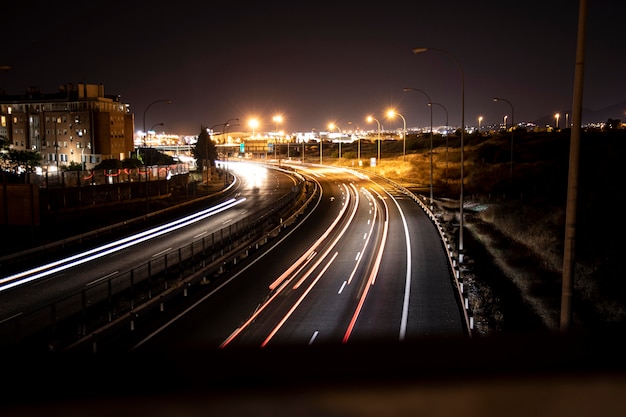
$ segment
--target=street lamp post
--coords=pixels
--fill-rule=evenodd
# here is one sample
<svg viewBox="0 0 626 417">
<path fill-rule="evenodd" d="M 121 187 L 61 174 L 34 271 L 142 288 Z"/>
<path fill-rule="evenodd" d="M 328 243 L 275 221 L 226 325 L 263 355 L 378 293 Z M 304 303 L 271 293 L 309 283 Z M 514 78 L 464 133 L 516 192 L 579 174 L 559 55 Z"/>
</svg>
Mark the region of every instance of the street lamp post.
<svg viewBox="0 0 626 417">
<path fill-rule="evenodd" d="M 278 132 L 278 125 L 280 122 L 281 124 L 283 119 L 281 115 L 277 115 L 273 117 L 273 121 L 275 122 L 275 127 L 274 146 L 274 158 L 275 160 L 277 156 L 277 152 Z"/>
<path fill-rule="evenodd" d="M 330 123 L 328 126 L 329 130 L 336 128 L 340 135 L 338 141 L 339 147 L 338 158 L 341 159 L 341 138 L 342 132 L 340 128 L 337 124 L 333 123 Z"/>
<path fill-rule="evenodd" d="M 481 126 L 483 118 L 484 117 L 480 116 L 478 118 L 478 132 L 479 136 L 481 132 Z"/>
<path fill-rule="evenodd" d="M 420 89 L 414 88 L 404 88 L 403 91 L 405 92 L 416 91 L 420 92 L 425 95 L 428 101 L 428 105 L 430 109 L 430 209 L 432 213 L 433 207 L 433 121 L 432 102 L 428 94 L 424 91 Z"/>
<path fill-rule="evenodd" d="M 379 121 L 375 118 L 371 116 L 367 116 L 367 122 L 369 122 L 376 121 L 378 128 L 378 140 L 377 138 L 378 145 L 377 149 L 378 147 L 377 159 L 380 160 L 381 158 L 381 126 Z"/>
<path fill-rule="evenodd" d="M 437 105 L 441 107 L 444 111 L 446 115 L 446 120 L 445 124 L 446 128 L 446 154 L 445 159 L 446 163 L 445 174 L 445 179 L 446 185 L 448 182 L 448 156 L 449 140 L 447 132 L 448 126 L 449 121 L 447 108 L 443 105 L 439 103 L 429 103 L 429 105 L 432 109 L 432 105 Z"/>
<path fill-rule="evenodd" d="M 207 142 L 205 146 L 205 169 L 207 173 L 207 192 L 208 194 L 209 186 L 208 188 L 209 182 L 209 155 L 208 157 L 209 142 L 211 139 L 211 133 L 207 132 Z M 237 118 L 232 118 L 234 119 L 230 119 L 223 123 L 214 125 L 208 130 L 213 133 L 214 129 L 220 126 L 223 126 L 226 132 L 226 128 L 230 126 L 230 122 L 233 121 L 239 121 L 239 119 Z"/>
<path fill-rule="evenodd" d="M 458 254 L 459 264 L 463 263 L 463 216 L 463 204 L 464 198 L 463 194 L 464 172 L 464 135 L 465 125 L 464 120 L 465 110 L 464 101 L 465 103 L 464 73 L 459 61 L 451 54 L 445 50 L 433 48 L 413 48 L 413 54 L 419 54 L 428 51 L 438 51 L 446 54 L 450 56 L 456 64 L 459 70 L 461 78 L 461 130 L 460 145 L 461 149 L 460 174 L 460 198 L 459 207 L 460 205 L 459 214 L 460 218 L 459 233 L 459 256 Z"/>
<path fill-rule="evenodd" d="M 144 145 L 145 148 L 146 144 L 146 138 L 147 134 L 146 129 L 146 114 L 149 108 L 153 105 L 160 102 L 166 102 L 167 104 L 171 104 L 173 100 L 165 99 L 160 99 L 152 102 L 148 105 L 144 111 L 143 116 L 143 121 Z M 136 155 L 139 156 L 139 151 L 137 148 Z"/>
<path fill-rule="evenodd" d="M 406 151 L 406 121 L 403 115 L 399 113 L 394 110 L 390 110 L 386 113 L 388 118 L 392 118 L 396 115 L 398 115 L 403 121 L 403 161 L 405 161 Z"/>
<path fill-rule="evenodd" d="M 555 115 L 556 122 L 555 123 L 555 127 L 558 132 L 559 126 L 559 121 L 560 115 L 561 114 L 557 113 Z"/>
<path fill-rule="evenodd" d="M 503 101 L 509 105 L 511 109 L 511 136 L 510 159 L 510 179 L 512 182 L 513 175 L 514 153 L 514 131 L 515 129 L 514 108 L 511 102 L 503 98 L 495 97 L 493 99 L 494 102 Z M 505 131 L 506 129 L 506 123 L 505 125 Z"/>
<path fill-rule="evenodd" d="M 59 164 L 59 155 L 58 130 L 58 120 L 64 115 L 70 115 L 70 113 L 68 112 L 64 112 L 54 117 L 54 126 L 55 148 L 55 159 L 57 171 L 58 174 Z"/>
</svg>

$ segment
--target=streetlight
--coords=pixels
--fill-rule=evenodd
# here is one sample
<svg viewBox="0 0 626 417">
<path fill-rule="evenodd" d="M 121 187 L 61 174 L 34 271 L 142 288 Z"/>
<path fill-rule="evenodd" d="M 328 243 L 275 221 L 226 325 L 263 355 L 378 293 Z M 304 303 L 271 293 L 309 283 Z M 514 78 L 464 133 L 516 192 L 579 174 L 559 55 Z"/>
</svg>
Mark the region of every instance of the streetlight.
<svg viewBox="0 0 626 417">
<path fill-rule="evenodd" d="M 274 150 L 274 157 L 276 160 L 276 156 L 277 149 L 276 151 L 277 146 L 278 136 L 278 124 L 281 123 L 282 123 L 283 119 L 282 115 L 277 115 L 273 117 L 273 121 L 275 122 L 275 131 Z"/>
<path fill-rule="evenodd" d="M 433 48 L 413 48 L 413 54 L 419 54 L 430 50 L 444 53 L 450 56 L 456 64 L 459 70 L 461 78 L 461 107 L 462 111 L 461 120 L 461 135 L 460 140 L 461 154 L 460 179 L 461 177 L 460 186 L 460 205 L 459 246 L 459 264 L 461 264 L 463 260 L 463 201 L 464 163 L 464 132 L 465 128 L 464 119 L 465 110 L 464 101 L 465 92 L 464 85 L 464 72 L 458 60 L 451 54 L 445 50 Z"/>
<path fill-rule="evenodd" d="M 211 134 L 207 132 L 207 142 L 205 148 L 205 169 L 207 173 L 207 194 L 209 189 L 208 185 L 209 181 L 209 158 L 208 156 L 209 142 L 211 139 Z M 214 125 L 209 129 L 209 132 L 213 132 L 215 128 L 220 127 L 218 126 L 223 126 L 226 132 L 226 128 L 230 126 L 230 122 L 233 121 L 239 121 L 239 119 L 237 118 L 232 118 L 223 123 Z M 228 152 L 228 150 L 225 151 Z"/>
<path fill-rule="evenodd" d="M 338 140 L 339 146 L 339 150 L 338 157 L 340 160 L 341 156 L 341 138 L 342 132 L 339 126 L 334 123 L 330 123 L 328 126 L 329 130 L 335 129 L 336 127 L 340 135 Z"/>
<path fill-rule="evenodd" d="M 259 121 L 255 118 L 253 118 L 248 121 L 248 125 L 252 130 L 251 138 L 254 138 L 255 134 L 255 130 L 258 126 L 259 125 Z"/>
<path fill-rule="evenodd" d="M 556 130 L 560 129 L 559 128 L 559 121 L 560 115 L 561 114 L 557 113 L 555 115 L 556 122 L 555 127 L 556 125 Z"/>
<path fill-rule="evenodd" d="M 59 147 L 58 140 L 58 126 L 57 126 L 59 122 L 58 120 L 64 115 L 70 115 L 72 114 L 68 112 L 64 112 L 54 117 L 54 126 L 55 148 L 55 158 L 57 170 L 58 173 L 59 165 L 59 155 L 58 151 Z"/>
<path fill-rule="evenodd" d="M 432 107 L 432 105 L 437 105 L 441 107 L 444 111 L 446 115 L 446 120 L 445 124 L 446 128 L 445 133 L 446 131 L 445 137 L 446 135 L 446 155 L 445 159 L 446 163 L 445 176 L 446 184 L 448 184 L 448 156 L 449 140 L 447 132 L 448 126 L 449 121 L 447 108 L 443 105 L 439 103 L 429 103 L 429 106 Z"/>
<path fill-rule="evenodd" d="M 481 126 L 483 118 L 484 117 L 480 116 L 478 118 L 478 131 L 479 135 L 481 131 Z"/>
<path fill-rule="evenodd" d="M 173 100 L 165 99 L 160 99 L 152 102 L 148 105 L 144 111 L 143 116 L 143 121 L 144 145 L 145 148 L 146 144 L 146 134 L 147 136 L 146 127 L 146 114 L 149 108 L 153 105 L 160 102 L 166 102 L 167 104 L 171 104 Z M 139 149 L 137 149 L 137 156 L 139 156 Z"/>
<path fill-rule="evenodd" d="M 403 115 L 399 113 L 394 110 L 389 110 L 387 113 L 387 117 L 390 118 L 396 117 L 394 116 L 397 115 L 402 118 L 403 122 L 403 161 L 405 160 L 406 152 L 406 121 Z"/>
<path fill-rule="evenodd" d="M 414 88 L 404 88 L 403 91 L 405 92 L 416 91 L 420 92 L 425 95 L 428 101 L 428 104 L 430 108 L 430 209 L 432 212 L 433 206 L 433 121 L 432 102 L 428 94 L 424 91 L 420 89 Z"/>
<path fill-rule="evenodd" d="M 375 118 L 371 116 L 368 116 L 366 120 L 367 120 L 368 123 L 370 123 L 375 120 L 378 126 L 378 152 L 377 159 L 380 160 L 381 158 L 381 153 L 380 155 L 381 149 L 380 151 L 381 135 L 381 131 L 380 122 Z"/>
<path fill-rule="evenodd" d="M 515 127 L 514 116 L 514 108 L 511 102 L 503 98 L 495 97 L 493 99 L 494 102 L 503 101 L 507 103 L 511 109 L 511 126 L 512 124 L 511 133 L 511 138 L 510 161 L 510 176 L 511 182 L 513 177 L 513 166 L 514 144 L 514 131 Z M 505 131 L 506 129 L 506 123 L 505 125 Z"/>
</svg>

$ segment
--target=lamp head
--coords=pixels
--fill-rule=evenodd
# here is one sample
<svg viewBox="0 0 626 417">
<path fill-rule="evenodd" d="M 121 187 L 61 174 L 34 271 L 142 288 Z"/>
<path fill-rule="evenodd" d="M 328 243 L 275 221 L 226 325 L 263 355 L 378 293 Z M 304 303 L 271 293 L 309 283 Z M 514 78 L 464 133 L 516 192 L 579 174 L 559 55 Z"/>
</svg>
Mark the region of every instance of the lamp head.
<svg viewBox="0 0 626 417">
<path fill-rule="evenodd" d="M 417 54 L 425 52 L 429 49 L 427 48 L 414 48 L 413 51 L 413 53 Z"/>
</svg>

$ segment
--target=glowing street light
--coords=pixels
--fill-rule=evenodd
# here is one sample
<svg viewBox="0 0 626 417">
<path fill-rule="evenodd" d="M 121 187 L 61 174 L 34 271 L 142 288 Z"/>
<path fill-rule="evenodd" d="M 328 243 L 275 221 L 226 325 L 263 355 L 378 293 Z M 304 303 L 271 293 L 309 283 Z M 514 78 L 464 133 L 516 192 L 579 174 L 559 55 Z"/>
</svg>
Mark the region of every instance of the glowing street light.
<svg viewBox="0 0 626 417">
<path fill-rule="evenodd" d="M 282 123 L 283 119 L 282 115 L 275 115 L 272 120 L 275 122 L 275 126 L 274 155 L 275 160 L 276 158 L 277 147 L 278 135 L 278 123 Z"/>
<path fill-rule="evenodd" d="M 337 129 L 340 135 L 338 140 L 339 146 L 339 150 L 338 157 L 341 158 L 341 136 L 342 132 L 339 126 L 334 123 L 330 123 L 328 126 L 329 131 L 330 130 Z"/>
<path fill-rule="evenodd" d="M 559 122 L 560 114 L 558 113 L 556 113 L 554 117 L 555 117 L 556 121 L 555 126 L 556 126 L 556 130 L 560 129 L 559 128 Z"/>
<path fill-rule="evenodd" d="M 147 134 L 146 129 L 146 114 L 149 108 L 153 105 L 160 102 L 164 102 L 168 104 L 172 104 L 172 100 L 166 99 L 160 99 L 152 102 L 148 105 L 144 111 L 143 116 L 143 123 L 144 143 L 144 147 L 146 147 L 146 138 Z M 137 149 L 137 156 L 139 155 L 139 151 Z"/>
<path fill-rule="evenodd" d="M 432 212 L 433 206 L 433 131 L 432 106 L 432 102 L 428 94 L 424 91 L 420 89 L 414 88 L 404 88 L 403 91 L 405 92 L 416 91 L 420 92 L 425 95 L 428 101 L 428 105 L 430 109 L 430 209 Z"/>
<path fill-rule="evenodd" d="M 478 118 L 478 131 L 479 135 L 481 131 L 481 126 L 483 118 L 484 117 L 480 116 Z"/>
<path fill-rule="evenodd" d="M 463 230 L 464 226 L 463 205 L 464 198 L 463 194 L 464 172 L 464 133 L 465 127 L 464 116 L 465 112 L 464 99 L 465 95 L 464 80 L 464 72 L 458 60 L 451 54 L 445 50 L 432 48 L 414 48 L 412 53 L 417 54 L 429 51 L 438 51 L 446 54 L 450 56 L 456 64 L 459 70 L 461 78 L 461 107 L 462 111 L 461 118 L 461 129 L 460 146 L 461 150 L 460 171 L 460 198 L 459 204 L 460 208 L 459 219 L 460 224 L 459 227 L 459 264 L 463 263 Z"/>
<path fill-rule="evenodd" d="M 406 121 L 403 115 L 399 113 L 394 110 L 388 110 L 387 115 L 388 118 L 394 118 L 397 114 L 403 121 L 403 161 L 405 160 L 406 152 Z"/>
<path fill-rule="evenodd" d="M 253 118 L 248 121 L 248 125 L 252 130 L 252 132 L 251 137 L 254 138 L 255 134 L 255 129 L 259 126 L 259 122 L 258 119 L 254 118 Z"/>
<path fill-rule="evenodd" d="M 380 150 L 381 142 L 381 126 L 379 121 L 375 118 L 371 116 L 368 116 L 366 120 L 367 120 L 368 123 L 370 123 L 375 120 L 378 126 L 378 140 L 377 138 L 378 144 L 378 152 L 377 159 L 380 160 L 381 158 L 381 148 Z"/>
</svg>

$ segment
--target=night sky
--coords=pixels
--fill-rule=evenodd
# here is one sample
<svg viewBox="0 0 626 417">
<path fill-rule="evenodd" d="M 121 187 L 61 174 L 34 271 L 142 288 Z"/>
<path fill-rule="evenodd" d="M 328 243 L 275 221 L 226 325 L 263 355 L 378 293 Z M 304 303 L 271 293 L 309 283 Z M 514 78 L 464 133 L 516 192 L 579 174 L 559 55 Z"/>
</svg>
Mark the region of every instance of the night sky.
<svg viewBox="0 0 626 417">
<path fill-rule="evenodd" d="M 429 126 L 430 118 L 427 96 L 418 91 L 403 92 L 404 87 L 419 89 L 448 111 L 449 125 L 461 125 L 461 70 L 465 81 L 465 124 L 477 126 L 480 115 L 484 126 L 501 122 L 511 109 L 505 102 L 493 103 L 493 97 L 505 98 L 513 105 L 515 121 L 533 121 L 559 112 L 563 115 L 572 108 L 579 2 L 575 0 L 484 1 L 330 2 L 326 0 L 306 2 L 186 1 L 153 2 L 121 0 L 79 2 L 74 0 L 42 3 L 18 2 L 2 7 L 3 38 L 0 65 L 12 67 L 0 73 L 0 88 L 11 94 L 21 94 L 33 85 L 48 93 L 67 83 L 104 83 L 105 94 L 119 95 L 135 114 L 136 128 L 142 129 L 144 110 L 154 100 L 171 99 L 173 104 L 157 103 L 146 114 L 146 127 L 161 123 L 167 133 L 197 135 L 201 125 L 209 127 L 239 117 L 245 131 L 248 118 L 257 117 L 262 123 L 257 131 L 274 129 L 273 115 L 281 114 L 285 120 L 278 127 L 286 132 L 324 130 L 333 121 L 344 131 L 355 127 L 376 130 L 365 118 L 371 114 L 387 129 L 404 127 L 401 118 L 386 120 L 384 113 L 391 106 L 404 116 L 408 128 Z M 588 1 L 583 107 L 594 111 L 626 102 L 626 30 L 626 1 Z M 445 112 L 441 106 L 433 106 L 433 125 L 445 125 Z M 411 51 L 419 46 L 436 49 L 417 55 Z M 623 111 L 614 118 L 626 119 Z"/>
</svg>

